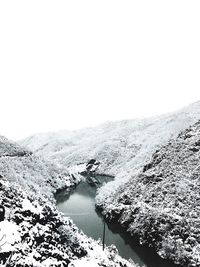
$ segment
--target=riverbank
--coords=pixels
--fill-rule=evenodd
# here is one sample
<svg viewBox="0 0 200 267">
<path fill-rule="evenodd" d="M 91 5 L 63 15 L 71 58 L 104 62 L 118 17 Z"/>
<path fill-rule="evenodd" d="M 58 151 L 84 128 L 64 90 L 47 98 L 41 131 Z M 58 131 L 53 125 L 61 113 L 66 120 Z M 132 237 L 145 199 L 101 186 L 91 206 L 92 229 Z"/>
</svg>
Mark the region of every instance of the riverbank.
<svg viewBox="0 0 200 267">
<path fill-rule="evenodd" d="M 56 196 L 58 209 L 66 216 L 71 218 L 81 231 L 82 230 L 88 236 L 92 237 L 96 240 L 102 239 L 103 229 L 103 222 L 104 220 L 101 214 L 95 208 L 95 204 L 96 188 L 92 186 L 86 182 L 82 182 L 71 191 L 67 190 L 61 192 Z M 131 237 L 118 223 L 110 222 L 106 221 L 106 232 L 105 243 L 109 246 L 113 244 L 117 247 L 119 253 L 123 258 L 128 259 L 130 258 L 136 263 L 140 266 L 153 267 L 161 266 L 166 267 L 179 267 L 176 265 L 171 261 L 163 260 L 158 256 L 153 248 L 150 248 L 146 245 L 141 246 L 137 236 Z M 105 175 L 100 177 L 104 182 L 104 179 L 108 181 L 110 177 L 106 179 Z"/>
<path fill-rule="evenodd" d="M 124 267 L 135 267 L 134 265 L 122 258 L 111 248 L 106 248 L 104 252 L 99 244 L 79 231 L 70 218 L 65 218 L 57 209 L 55 202 L 54 195 L 56 191 L 65 188 L 71 188 L 79 182 L 79 178 L 69 174 L 66 169 L 35 155 L 35 154 L 4 138 L 0 138 L 0 203 L 5 209 L 5 216 L 0 223 L 0 266 L 28 266 L 47 267 L 52 266 L 57 267 L 61 266 L 65 267 L 80 266 L 80 264 L 85 267 L 89 266 Z"/>
<path fill-rule="evenodd" d="M 170 140 L 166 145 L 159 149 L 152 155 L 152 159 L 137 173 L 132 175 L 131 179 L 115 191 L 110 197 L 106 199 L 104 188 L 101 189 L 96 199 L 98 207 L 102 208 L 102 212 L 107 219 L 113 221 L 117 221 L 132 235 L 137 235 L 142 243 L 147 243 L 154 247 L 158 254 L 164 258 L 168 258 L 184 266 L 200 267 L 200 242 L 199 238 L 200 234 L 199 222 L 200 212 L 199 204 L 200 194 L 200 168 L 199 164 L 200 152 L 200 121 L 186 130 L 180 133 L 175 140 Z M 108 185 L 112 189 L 112 182 Z"/>
</svg>

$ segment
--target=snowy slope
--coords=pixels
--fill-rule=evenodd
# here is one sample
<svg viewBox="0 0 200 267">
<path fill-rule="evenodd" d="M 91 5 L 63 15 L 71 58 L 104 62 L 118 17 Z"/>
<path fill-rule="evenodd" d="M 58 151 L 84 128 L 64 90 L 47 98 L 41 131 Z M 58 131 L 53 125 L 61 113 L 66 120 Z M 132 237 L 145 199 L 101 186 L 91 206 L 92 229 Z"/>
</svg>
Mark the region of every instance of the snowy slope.
<svg viewBox="0 0 200 267">
<path fill-rule="evenodd" d="M 172 140 L 153 154 L 152 158 L 138 175 L 133 175 L 132 179 L 124 185 L 119 188 L 110 198 L 105 200 L 103 193 L 98 195 L 97 199 L 97 203 L 103 210 L 104 215 L 110 220 L 116 220 L 132 234 L 138 234 L 142 243 L 147 242 L 153 246 L 162 257 L 167 257 L 184 266 L 200 266 L 200 121 L 188 129 L 182 132 L 176 139 Z"/>
<path fill-rule="evenodd" d="M 53 162 L 63 166 L 70 166 L 86 162 L 94 158 L 100 162 L 99 172 L 114 175 L 125 172 L 127 176 L 128 171 L 132 174 L 134 169 L 136 170 L 149 160 L 152 154 L 157 148 L 165 143 L 171 138 L 176 137 L 179 132 L 197 121 L 200 117 L 200 102 L 196 102 L 180 111 L 152 118 L 113 122 L 108 122 L 97 127 L 93 128 L 88 128 L 76 131 L 62 131 L 60 132 L 39 134 L 29 137 L 24 140 L 20 141 L 21 144 L 33 151 L 38 155 L 44 156 Z"/>
<path fill-rule="evenodd" d="M 8 140 L 8 139 L 3 136 L 0 136 L 0 157 L 4 157 L 9 156 L 11 157 L 16 156 L 23 156 L 33 153 L 27 149 L 26 149 L 22 147 L 16 143 Z"/>
<path fill-rule="evenodd" d="M 70 176 L 64 167 L 58 167 L 56 164 L 48 162 L 16 144 L 1 136 L 0 141 L 0 206 L 5 208 L 5 217 L 0 213 L 0 266 L 35 266 L 39 267 L 60 266 L 79 266 L 82 262 L 84 266 L 95 266 L 118 267 L 122 266 L 133 267 L 134 265 L 121 258 L 112 248 L 107 248 L 103 253 L 101 245 L 82 234 L 69 218 L 64 218 L 62 214 L 57 211 L 56 204 L 53 195 L 58 189 L 71 186 L 78 182 L 79 176 Z"/>
<path fill-rule="evenodd" d="M 31 190 L 36 193 L 44 195 L 47 197 L 52 198 L 54 192 L 59 188 L 63 188 L 67 186 L 71 186 L 78 182 L 78 181 L 72 179 L 67 171 L 67 169 L 63 167 L 59 167 L 55 164 L 35 155 L 28 150 L 9 140 L 4 137 L 0 137 L 0 177 L 6 177 L 7 180 L 14 182 L 21 186 L 25 190 Z"/>
<path fill-rule="evenodd" d="M 199 194 L 198 171 L 193 168 L 192 162 L 198 163 L 199 155 L 196 147 L 190 148 L 193 139 L 184 140 L 184 133 L 177 138 L 179 134 L 200 119 L 200 102 L 197 102 L 179 111 L 157 117 L 129 121 L 109 122 L 94 128 L 90 128 L 72 132 L 66 131 L 35 135 L 20 142 L 38 155 L 44 156 L 60 166 L 70 167 L 82 163 L 87 163 L 90 159 L 95 159 L 100 162 L 99 172 L 117 176 L 115 181 L 109 183 L 100 189 L 97 198 L 97 205 L 102 208 L 107 218 L 116 220 L 133 234 L 137 234 L 142 242 L 147 242 L 155 247 L 159 254 L 163 257 L 167 257 L 186 266 L 199 266 L 200 257 L 199 236 L 199 212 L 198 208 Z M 198 139 L 199 133 L 198 124 L 188 131 Z M 167 157 L 167 159 L 162 161 L 157 154 L 161 155 L 161 159 Z M 153 153 L 155 153 L 152 162 L 150 162 Z M 197 180 L 192 181 L 193 175 Z"/>
<path fill-rule="evenodd" d="M 130 179 L 132 175 L 140 170 L 146 162 L 150 160 L 151 156 L 158 148 L 167 143 L 169 139 L 177 137 L 181 130 L 185 129 L 200 119 L 200 102 L 196 102 L 176 112 L 152 118 L 113 122 L 106 123 L 94 128 L 89 128 L 76 131 L 63 131 L 55 133 L 38 134 L 27 138 L 19 143 L 38 154 L 44 157 L 60 166 L 68 167 L 73 170 L 78 168 L 75 165 L 82 163 L 86 163 L 91 159 L 95 159 L 101 163 L 97 172 L 116 176 L 116 179 L 110 184 L 105 185 L 101 191 L 105 199 L 110 197 L 117 189 L 120 185 Z"/>
</svg>

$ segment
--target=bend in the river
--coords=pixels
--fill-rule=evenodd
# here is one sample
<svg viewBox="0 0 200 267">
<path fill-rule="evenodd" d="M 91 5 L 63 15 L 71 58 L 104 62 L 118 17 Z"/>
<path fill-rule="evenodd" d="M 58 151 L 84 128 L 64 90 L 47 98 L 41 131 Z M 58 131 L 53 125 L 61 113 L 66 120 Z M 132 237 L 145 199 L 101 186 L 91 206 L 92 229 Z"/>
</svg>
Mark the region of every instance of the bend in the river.
<svg viewBox="0 0 200 267">
<path fill-rule="evenodd" d="M 58 209 L 63 212 L 65 216 L 70 217 L 79 228 L 87 235 L 91 237 L 96 240 L 101 239 L 102 241 L 103 229 L 103 217 L 95 209 L 96 184 L 107 182 L 111 180 L 112 178 L 108 176 L 101 176 L 99 175 L 94 177 L 89 177 L 89 183 L 85 182 L 81 182 L 78 186 L 71 191 L 65 190 L 61 192 L 56 195 Z M 105 241 L 106 245 L 114 244 L 117 248 L 121 256 L 127 259 L 131 259 L 140 266 L 151 267 L 177 267 L 178 265 L 173 264 L 171 261 L 163 260 L 153 251 L 153 249 L 146 246 L 141 246 L 138 241 L 139 240 L 133 238 L 118 225 L 116 224 L 106 223 L 106 232 Z"/>
</svg>

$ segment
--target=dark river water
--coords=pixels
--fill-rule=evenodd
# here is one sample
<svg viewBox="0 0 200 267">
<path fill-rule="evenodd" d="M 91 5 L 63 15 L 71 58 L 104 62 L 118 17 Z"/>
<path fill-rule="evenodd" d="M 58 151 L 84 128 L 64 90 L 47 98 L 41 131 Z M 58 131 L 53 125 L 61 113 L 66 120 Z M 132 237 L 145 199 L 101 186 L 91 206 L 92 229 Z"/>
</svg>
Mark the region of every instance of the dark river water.
<svg viewBox="0 0 200 267">
<path fill-rule="evenodd" d="M 70 217 L 79 228 L 87 235 L 91 237 L 96 240 L 101 239 L 102 241 L 103 233 L 103 228 L 104 224 L 102 216 L 95 210 L 95 198 L 97 187 L 86 182 L 81 182 L 74 190 L 70 191 L 66 190 L 61 192 L 56 195 L 58 209 L 65 214 L 66 217 Z M 133 238 L 119 227 L 119 226 L 111 224 L 106 223 L 105 240 L 106 245 L 114 244 L 117 248 L 121 256 L 127 259 L 131 259 L 140 266 L 151 267 L 178 267 L 178 266 L 169 261 L 163 260 L 150 248 L 140 245 L 137 240 Z M 112 178 L 105 176 L 96 176 L 95 178 L 103 183 L 104 182 L 108 182 Z"/>
</svg>

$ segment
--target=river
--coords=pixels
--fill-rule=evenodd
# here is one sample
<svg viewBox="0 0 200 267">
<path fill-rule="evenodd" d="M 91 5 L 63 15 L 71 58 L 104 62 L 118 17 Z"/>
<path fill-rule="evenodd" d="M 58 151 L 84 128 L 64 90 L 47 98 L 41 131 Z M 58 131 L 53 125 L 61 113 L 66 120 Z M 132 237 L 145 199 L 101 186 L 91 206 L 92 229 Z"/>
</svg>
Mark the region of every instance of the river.
<svg viewBox="0 0 200 267">
<path fill-rule="evenodd" d="M 81 182 L 78 186 L 69 192 L 69 190 L 65 190 L 61 192 L 56 195 L 57 205 L 58 209 L 66 215 L 64 216 L 70 217 L 79 228 L 87 235 L 91 237 L 96 240 L 101 239 L 102 241 L 103 231 L 103 219 L 101 215 L 95 210 L 95 201 L 96 191 L 98 186 L 91 185 L 86 182 Z M 131 237 L 117 225 L 109 224 L 106 223 L 105 240 L 106 245 L 114 244 L 117 248 L 121 256 L 127 259 L 131 259 L 140 266 L 151 267 L 178 267 L 178 266 L 169 261 L 163 260 L 150 248 L 140 245 L 137 240 Z M 112 178 L 107 176 L 96 176 L 97 181 L 101 181 L 101 185 L 104 182 L 108 182 Z"/>
</svg>

